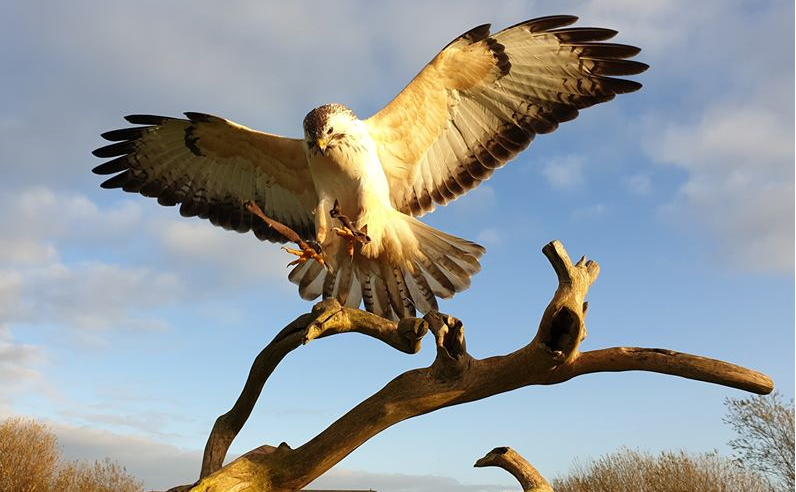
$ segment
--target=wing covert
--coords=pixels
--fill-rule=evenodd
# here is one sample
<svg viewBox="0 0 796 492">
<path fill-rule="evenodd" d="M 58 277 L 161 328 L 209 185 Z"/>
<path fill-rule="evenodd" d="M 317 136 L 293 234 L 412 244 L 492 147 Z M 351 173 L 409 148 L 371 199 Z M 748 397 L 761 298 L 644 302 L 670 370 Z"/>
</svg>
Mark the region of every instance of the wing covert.
<svg viewBox="0 0 796 492">
<path fill-rule="evenodd" d="M 146 115 L 132 115 L 124 118 L 129 122 L 140 126 L 107 132 L 101 136 L 114 143 L 93 151 L 95 157 L 114 158 L 94 168 L 94 173 L 102 175 L 116 174 L 101 184 L 102 188 L 118 188 L 158 199 L 158 203 L 168 206 L 180 204 L 180 214 L 208 219 L 215 225 L 240 232 L 253 231 L 259 239 L 285 243 L 284 238 L 243 208 L 243 201 L 253 200 L 271 217 L 290 227 L 307 240 L 315 236 L 313 212 L 318 197 L 306 162 L 302 141 L 256 131 L 222 118 L 205 114 L 188 112 L 185 119 Z"/>
<path fill-rule="evenodd" d="M 641 51 L 636 47 L 602 42 L 616 35 L 616 31 L 599 28 L 566 28 L 578 19 L 572 16 L 553 16 L 529 20 L 490 36 L 489 25 L 479 26 L 458 37 L 442 50 L 387 106 L 366 121 L 378 148 L 379 156 L 390 184 L 392 204 L 402 212 L 417 216 L 432 210 L 436 204 L 444 204 L 475 187 L 528 146 L 535 135 L 554 131 L 559 123 L 574 119 L 580 109 L 611 99 L 617 94 L 635 91 L 642 86 L 637 82 L 612 77 L 618 75 L 633 75 L 645 71 L 648 65 L 627 59 Z"/>
</svg>

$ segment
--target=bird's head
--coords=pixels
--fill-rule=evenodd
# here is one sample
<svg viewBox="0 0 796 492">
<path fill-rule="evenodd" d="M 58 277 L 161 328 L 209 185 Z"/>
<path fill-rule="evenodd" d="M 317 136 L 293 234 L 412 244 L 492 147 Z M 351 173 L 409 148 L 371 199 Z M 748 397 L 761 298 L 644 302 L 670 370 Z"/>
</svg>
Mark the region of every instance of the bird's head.
<svg viewBox="0 0 796 492">
<path fill-rule="evenodd" d="M 351 109 L 341 104 L 332 103 L 318 107 L 309 112 L 304 119 L 304 136 L 310 150 L 326 155 L 327 151 L 349 143 L 347 137 L 361 131 L 361 123 Z"/>
</svg>

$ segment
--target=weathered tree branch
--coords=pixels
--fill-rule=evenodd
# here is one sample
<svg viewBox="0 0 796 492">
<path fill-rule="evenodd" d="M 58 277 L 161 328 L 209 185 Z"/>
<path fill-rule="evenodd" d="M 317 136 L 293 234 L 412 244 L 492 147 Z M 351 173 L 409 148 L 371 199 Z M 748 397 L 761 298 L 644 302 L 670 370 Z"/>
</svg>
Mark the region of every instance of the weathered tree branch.
<svg viewBox="0 0 796 492">
<path fill-rule="evenodd" d="M 427 330 L 426 325 L 422 320 L 406 319 L 397 324 L 368 312 L 341 306 L 336 300 L 330 299 L 314 305 L 312 312 L 300 316 L 284 328 L 260 353 L 255 359 L 244 387 L 232 409 L 217 419 L 206 444 L 200 476 L 204 477 L 220 468 L 232 442 L 249 417 L 267 379 L 285 356 L 297 347 L 314 339 L 347 332 L 359 332 L 378 339 L 399 350 L 410 354 L 419 351 L 421 341 Z"/>
<path fill-rule="evenodd" d="M 515 477 L 523 488 L 523 492 L 553 492 L 553 490 L 544 477 L 539 473 L 537 469 L 533 466 L 518 453 L 509 447 L 497 447 L 478 460 L 474 465 L 476 467 L 484 467 L 493 466 L 503 468 Z"/>
<path fill-rule="evenodd" d="M 562 367 L 551 376 L 550 384 L 560 383 L 577 376 L 599 372 L 645 371 L 672 375 L 721 385 L 759 394 L 769 394 L 773 389 L 773 381 L 764 374 L 733 364 L 719 360 L 660 348 L 614 347 L 581 353 L 571 364 Z"/>
<path fill-rule="evenodd" d="M 396 325 L 367 313 L 340 307 L 329 301 L 318 304 L 311 314 L 302 316 L 285 328 L 256 360 L 244 391 L 235 407 L 215 424 L 221 431 L 209 440 L 223 444 L 218 451 L 206 451 L 207 470 L 214 470 L 220 464 L 229 445 L 224 439 L 234 436 L 248 415 L 267 377 L 281 358 L 301 342 L 339 332 L 356 331 L 374 336 L 405 352 L 415 352 L 427 326 L 431 328 L 437 345 L 437 357 L 430 367 L 405 372 L 343 416 L 310 441 L 294 450 L 284 443 L 277 448 L 258 449 L 205 476 L 191 490 L 204 492 L 253 490 L 273 492 L 292 492 L 300 489 L 326 471 L 370 438 L 397 422 L 445 407 L 477 400 L 529 385 L 560 383 L 582 374 L 634 370 L 651 371 L 715 383 L 763 394 L 773 390 L 773 384 L 767 376 L 726 362 L 660 349 L 615 348 L 579 353 L 578 348 L 585 335 L 586 294 L 599 273 L 599 265 L 583 259 L 573 265 L 561 244 L 554 240 L 543 249 L 558 275 L 559 285 L 541 320 L 536 336 L 528 345 L 510 354 L 478 360 L 467 354 L 462 323 L 454 318 L 440 313 L 428 313 L 424 320 L 410 319 Z"/>
<path fill-rule="evenodd" d="M 468 368 L 472 358 L 466 351 L 466 343 L 464 337 L 464 329 L 461 321 L 453 317 L 437 312 L 432 312 L 423 317 L 434 335 L 437 348 L 437 356 L 430 369 L 435 379 L 444 380 L 452 380 L 457 378 Z"/>
</svg>

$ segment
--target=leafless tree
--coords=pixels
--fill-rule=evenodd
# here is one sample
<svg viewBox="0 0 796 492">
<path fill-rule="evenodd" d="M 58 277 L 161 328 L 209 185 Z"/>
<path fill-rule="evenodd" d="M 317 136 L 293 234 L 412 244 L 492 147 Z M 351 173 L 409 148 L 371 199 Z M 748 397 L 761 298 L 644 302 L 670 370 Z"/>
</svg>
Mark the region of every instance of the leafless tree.
<svg viewBox="0 0 796 492">
<path fill-rule="evenodd" d="M 143 490 L 143 484 L 129 475 L 123 466 L 108 458 L 91 464 L 80 461 L 75 461 L 67 463 L 60 468 L 53 488 L 53 492 L 67 491 L 72 492 L 139 492 Z"/>
<path fill-rule="evenodd" d="M 728 408 L 728 415 L 723 419 L 737 432 L 738 437 L 728 443 L 735 452 L 735 456 L 742 465 L 750 469 L 758 471 L 770 477 L 773 488 L 778 491 L 794 491 L 794 400 L 785 402 L 776 391 L 767 396 L 754 396 L 746 398 L 729 398 L 724 402 Z"/>
<path fill-rule="evenodd" d="M 107 459 L 90 464 L 80 461 L 62 462 L 61 455 L 55 435 L 44 425 L 31 420 L 11 418 L 0 423 L 0 492 L 139 492 L 143 490 L 143 484 L 135 479 L 117 462 Z"/>
<path fill-rule="evenodd" d="M 59 453 L 55 436 L 47 430 L 45 426 L 34 421 L 17 418 L 11 418 L 0 423 L 0 491 L 37 492 L 48 490 L 55 476 L 59 460 Z"/>
</svg>

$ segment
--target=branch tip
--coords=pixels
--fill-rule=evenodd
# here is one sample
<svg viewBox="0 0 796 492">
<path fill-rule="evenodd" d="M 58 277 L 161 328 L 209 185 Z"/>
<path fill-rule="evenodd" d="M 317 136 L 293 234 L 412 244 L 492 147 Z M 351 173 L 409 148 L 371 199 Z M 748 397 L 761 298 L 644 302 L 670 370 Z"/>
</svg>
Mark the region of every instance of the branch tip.
<svg viewBox="0 0 796 492">
<path fill-rule="evenodd" d="M 463 324 L 458 318 L 434 311 L 426 314 L 424 318 L 435 337 L 437 348 L 437 356 L 431 367 L 432 372 L 438 379 L 452 379 L 458 377 L 469 365 L 471 359 L 466 350 L 466 343 Z"/>
<path fill-rule="evenodd" d="M 522 487 L 524 492 L 553 492 L 549 484 L 543 476 L 539 473 L 537 469 L 526 460 L 518 453 L 509 447 L 497 447 L 476 462 L 474 467 L 482 467 L 493 466 L 502 468 L 514 476 L 518 481 Z"/>
</svg>

